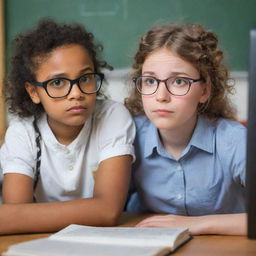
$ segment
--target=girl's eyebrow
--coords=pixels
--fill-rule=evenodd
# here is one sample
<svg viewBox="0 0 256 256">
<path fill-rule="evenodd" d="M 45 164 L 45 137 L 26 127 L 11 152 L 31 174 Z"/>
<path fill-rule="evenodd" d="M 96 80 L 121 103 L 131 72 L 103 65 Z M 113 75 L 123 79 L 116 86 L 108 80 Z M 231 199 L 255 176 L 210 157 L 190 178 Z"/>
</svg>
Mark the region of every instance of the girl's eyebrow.
<svg viewBox="0 0 256 256">
<path fill-rule="evenodd" d="M 169 75 L 169 77 L 174 76 L 183 76 L 190 77 L 192 76 L 184 72 L 170 72 Z M 151 71 L 146 71 L 142 73 L 142 75 L 146 75 L 155 76 L 156 74 L 155 72 Z"/>
<path fill-rule="evenodd" d="M 90 72 L 94 72 L 94 69 L 90 67 L 87 67 L 83 69 L 79 72 L 82 74 L 82 73 L 90 71 Z"/>
<path fill-rule="evenodd" d="M 66 78 L 68 76 L 67 73 L 56 73 L 54 74 L 50 74 L 46 77 L 45 81 L 50 79 L 59 78 Z M 89 71 L 90 72 L 94 72 L 93 68 L 89 67 L 87 67 L 82 69 L 78 72 L 78 76 L 85 73 Z"/>
</svg>

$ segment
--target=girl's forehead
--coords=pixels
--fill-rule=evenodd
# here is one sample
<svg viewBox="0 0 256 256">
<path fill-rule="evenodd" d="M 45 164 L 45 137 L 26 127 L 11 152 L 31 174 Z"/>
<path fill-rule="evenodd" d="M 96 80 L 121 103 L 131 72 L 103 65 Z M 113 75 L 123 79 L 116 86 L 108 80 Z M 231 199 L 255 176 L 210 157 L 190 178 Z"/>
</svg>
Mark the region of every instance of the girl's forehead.
<svg viewBox="0 0 256 256">
<path fill-rule="evenodd" d="M 81 57 L 85 57 L 84 56 L 90 59 L 91 59 L 91 55 L 90 57 L 88 50 L 83 46 L 78 44 L 69 44 L 65 45 L 62 45 L 52 49 L 47 52 L 43 53 L 40 54 L 34 57 L 33 60 L 36 64 L 41 64 L 50 60 L 60 58 L 64 56 L 70 56 L 71 59 L 72 55 L 74 56 L 74 53 L 79 53 L 75 56 L 79 55 L 77 56 L 81 55 Z"/>
<path fill-rule="evenodd" d="M 145 58 L 144 65 L 148 63 L 161 62 L 171 62 L 175 61 L 176 63 L 177 61 L 184 62 L 188 62 L 182 58 L 175 52 L 170 49 L 164 48 L 159 48 L 161 49 L 157 49 L 152 52 Z"/>
<path fill-rule="evenodd" d="M 57 48 L 53 50 L 46 56 L 39 58 L 39 64 L 37 65 L 36 76 L 42 76 L 43 80 L 47 76 L 53 74 L 74 74 L 84 69 L 89 68 L 94 70 L 94 64 L 92 59 L 88 51 L 83 46 L 77 45 L 68 45 L 62 46 Z"/>
<path fill-rule="evenodd" d="M 147 71 L 162 70 L 166 69 L 175 72 L 188 72 L 197 73 L 197 70 L 195 66 L 189 62 L 180 57 L 179 55 L 171 50 L 165 48 L 161 48 L 154 51 L 146 57 L 146 58 L 142 66 L 142 70 L 143 72 Z"/>
</svg>

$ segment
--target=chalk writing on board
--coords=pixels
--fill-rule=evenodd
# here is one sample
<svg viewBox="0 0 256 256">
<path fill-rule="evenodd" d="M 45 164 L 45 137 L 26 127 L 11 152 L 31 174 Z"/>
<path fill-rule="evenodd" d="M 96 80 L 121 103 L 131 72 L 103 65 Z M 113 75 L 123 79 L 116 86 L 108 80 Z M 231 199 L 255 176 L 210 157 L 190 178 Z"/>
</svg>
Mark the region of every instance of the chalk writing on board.
<svg viewBox="0 0 256 256">
<path fill-rule="evenodd" d="M 103 16 L 114 16 L 121 15 L 125 20 L 127 17 L 127 0 L 116 0 L 112 1 L 100 0 L 84 0 L 83 4 L 80 10 L 81 17 L 82 16 L 86 17 Z"/>
</svg>

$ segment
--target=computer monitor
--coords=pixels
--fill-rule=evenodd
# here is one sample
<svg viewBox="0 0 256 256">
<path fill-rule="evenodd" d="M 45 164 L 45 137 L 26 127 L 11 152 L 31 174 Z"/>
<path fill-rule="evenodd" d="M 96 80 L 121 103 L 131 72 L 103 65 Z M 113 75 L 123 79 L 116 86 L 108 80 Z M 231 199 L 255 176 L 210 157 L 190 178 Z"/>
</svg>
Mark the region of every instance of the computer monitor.
<svg viewBox="0 0 256 256">
<path fill-rule="evenodd" d="M 249 71 L 249 94 L 248 117 L 248 121 L 247 150 L 246 173 L 247 202 L 247 210 L 248 216 L 247 220 L 248 234 L 248 238 L 256 239 L 256 29 L 252 29 L 250 32 L 250 48 Z"/>
</svg>

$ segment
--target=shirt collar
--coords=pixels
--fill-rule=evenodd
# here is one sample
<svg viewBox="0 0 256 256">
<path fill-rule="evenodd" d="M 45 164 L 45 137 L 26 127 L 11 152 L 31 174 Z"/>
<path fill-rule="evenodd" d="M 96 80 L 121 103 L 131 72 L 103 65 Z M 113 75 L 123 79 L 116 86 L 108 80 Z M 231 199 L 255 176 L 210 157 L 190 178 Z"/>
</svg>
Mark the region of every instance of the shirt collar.
<svg viewBox="0 0 256 256">
<path fill-rule="evenodd" d="M 214 131 L 214 127 L 205 117 L 201 116 L 199 116 L 198 119 L 193 135 L 190 141 L 188 146 L 193 146 L 205 151 L 210 152 L 208 153 L 213 153 L 213 148 L 214 146 L 213 141 Z"/>
<path fill-rule="evenodd" d="M 147 157 L 152 154 L 154 148 L 157 147 L 158 143 L 158 134 L 157 129 L 150 121 L 150 123 L 146 132 L 145 136 L 144 153 L 144 157 Z"/>
<path fill-rule="evenodd" d="M 214 127 L 207 119 L 199 115 L 198 119 L 193 135 L 189 143 L 184 152 L 185 153 L 193 146 L 210 153 L 213 153 L 213 149 L 214 145 L 213 146 Z M 148 127 L 145 138 L 144 151 L 144 157 L 148 157 L 152 154 L 154 149 L 156 149 L 158 153 L 159 154 L 168 157 L 170 157 L 167 153 L 163 146 L 161 141 L 159 135 L 157 128 L 150 122 L 150 124 Z"/>
<path fill-rule="evenodd" d="M 144 153 L 144 157 L 147 157 L 153 154 L 154 149 L 156 150 L 159 155 L 170 158 L 170 156 L 163 146 L 159 135 L 158 130 L 150 121 L 150 125 L 148 127 L 145 137 Z"/>
<path fill-rule="evenodd" d="M 67 148 L 70 150 L 78 149 L 79 148 L 83 145 L 87 144 L 91 130 L 92 116 L 89 117 L 86 121 L 83 127 L 78 135 L 75 140 L 71 142 L 68 146 L 63 145 L 58 142 L 56 138 L 48 124 L 47 117 L 48 116 L 44 113 L 38 121 L 38 126 L 45 144 L 48 144 L 51 148 L 51 146 L 58 149 L 59 148 Z"/>
</svg>

